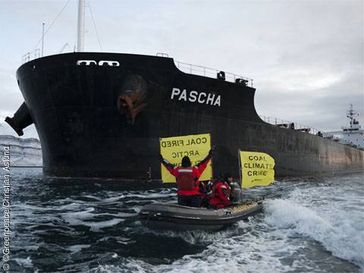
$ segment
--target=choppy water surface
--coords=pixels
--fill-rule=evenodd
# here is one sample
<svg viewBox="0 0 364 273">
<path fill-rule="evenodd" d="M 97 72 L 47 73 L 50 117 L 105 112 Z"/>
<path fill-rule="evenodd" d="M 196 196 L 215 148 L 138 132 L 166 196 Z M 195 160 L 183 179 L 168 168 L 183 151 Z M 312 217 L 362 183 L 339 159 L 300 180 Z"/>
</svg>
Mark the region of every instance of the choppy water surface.
<svg viewBox="0 0 364 273">
<path fill-rule="evenodd" d="M 316 179 L 306 179 L 277 182 L 271 187 L 246 191 L 247 197 L 257 197 L 271 194 L 264 203 L 265 212 L 252 218 L 248 221 L 242 221 L 227 229 L 219 232 L 153 232 L 142 226 L 135 216 L 146 203 L 176 200 L 174 189 L 161 189 L 141 191 L 125 191 L 115 184 L 96 182 L 65 181 L 61 182 L 42 178 L 41 169 L 18 169 L 12 168 L 12 211 L 11 272 L 210 272 L 331 272 L 364 272 L 364 180 L 362 174 Z"/>
</svg>

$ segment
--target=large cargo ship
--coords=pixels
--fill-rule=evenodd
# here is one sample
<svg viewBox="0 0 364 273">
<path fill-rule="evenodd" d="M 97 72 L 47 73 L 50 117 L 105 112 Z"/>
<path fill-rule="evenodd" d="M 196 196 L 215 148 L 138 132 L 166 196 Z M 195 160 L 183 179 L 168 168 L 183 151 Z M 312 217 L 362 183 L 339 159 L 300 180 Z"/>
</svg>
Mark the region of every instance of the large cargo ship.
<svg viewBox="0 0 364 273">
<path fill-rule="evenodd" d="M 276 160 L 276 176 L 289 176 L 316 175 L 358 171 L 364 171 L 364 151 L 329 140 L 319 136 L 296 130 L 291 126 L 284 128 L 264 122 L 257 113 L 254 104 L 255 91 L 250 80 L 235 77 L 232 81 L 228 81 L 224 72 L 218 72 L 214 78 L 186 73 L 177 68 L 173 59 L 163 56 L 152 56 L 127 54 L 75 52 L 44 57 L 29 61 L 21 66 L 17 72 L 17 81 L 24 98 L 24 102 L 12 118 L 5 119 L 20 136 L 25 127 L 34 123 L 40 139 L 42 148 L 44 174 L 49 176 L 64 177 L 101 177 L 137 181 L 160 181 L 161 169 L 159 161 L 159 138 L 164 137 L 209 133 L 216 150 L 213 160 L 214 176 L 230 171 L 236 177 L 239 173 L 238 150 L 266 152 Z M 78 51 L 83 51 L 82 28 L 84 23 L 83 14 L 84 1 L 80 0 L 78 25 L 79 29 Z"/>
<path fill-rule="evenodd" d="M 171 136 L 210 133 L 212 142 L 216 147 L 213 166 L 215 176 L 227 171 L 237 176 L 239 172 L 238 158 L 238 150 L 256 151 L 268 153 L 276 159 L 276 176 L 295 176 L 328 174 L 364 170 L 364 151 L 291 128 L 282 128 L 266 123 L 258 116 L 254 104 L 255 89 L 244 79 L 238 79 L 234 82 L 227 81 L 221 71 L 216 79 L 185 73 L 178 69 L 172 58 L 152 56 L 104 53 L 68 53 L 40 58 L 23 64 L 17 71 L 18 84 L 25 101 L 13 118 L 6 119 L 20 135 L 23 128 L 34 122 L 41 141 L 45 175 L 61 177 L 100 177 L 145 180 L 160 180 L 159 145 L 159 138 Z"/>
</svg>

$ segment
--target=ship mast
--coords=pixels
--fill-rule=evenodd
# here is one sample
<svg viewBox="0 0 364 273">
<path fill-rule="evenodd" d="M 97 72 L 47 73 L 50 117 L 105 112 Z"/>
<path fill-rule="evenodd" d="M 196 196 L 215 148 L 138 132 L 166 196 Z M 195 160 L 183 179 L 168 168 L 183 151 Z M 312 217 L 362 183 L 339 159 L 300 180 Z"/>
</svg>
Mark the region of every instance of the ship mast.
<svg viewBox="0 0 364 273">
<path fill-rule="evenodd" d="M 78 15 L 78 23 L 77 42 L 77 52 L 83 52 L 84 50 L 84 45 L 85 27 L 85 0 L 79 0 Z"/>
<path fill-rule="evenodd" d="M 353 128 L 353 125 L 359 124 L 358 123 L 354 117 L 360 115 L 353 109 L 353 105 L 351 104 L 350 103 L 350 108 L 347 112 L 347 116 L 350 120 L 350 128 Z"/>
</svg>

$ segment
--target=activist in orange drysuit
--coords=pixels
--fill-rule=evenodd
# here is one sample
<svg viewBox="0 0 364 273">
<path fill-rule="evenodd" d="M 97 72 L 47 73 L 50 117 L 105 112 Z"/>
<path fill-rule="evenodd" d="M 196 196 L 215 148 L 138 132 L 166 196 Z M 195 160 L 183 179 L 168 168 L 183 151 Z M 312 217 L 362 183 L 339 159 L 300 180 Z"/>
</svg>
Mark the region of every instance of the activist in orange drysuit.
<svg viewBox="0 0 364 273">
<path fill-rule="evenodd" d="M 211 149 L 209 154 L 199 163 L 195 166 L 190 166 L 192 165 L 189 157 L 185 155 L 182 159 L 181 166 L 176 167 L 170 163 L 161 156 L 161 162 L 167 169 L 172 175 L 176 177 L 177 189 L 178 200 L 178 204 L 188 206 L 196 207 L 200 207 L 202 202 L 201 193 L 199 188 L 200 184 L 199 179 L 203 172 L 206 168 L 212 156 Z"/>
<path fill-rule="evenodd" d="M 231 205 L 232 203 L 230 199 L 231 189 L 229 185 L 226 181 L 218 180 L 213 184 L 212 188 L 212 192 L 211 196 L 209 200 L 209 205 L 214 208 L 223 208 Z"/>
</svg>

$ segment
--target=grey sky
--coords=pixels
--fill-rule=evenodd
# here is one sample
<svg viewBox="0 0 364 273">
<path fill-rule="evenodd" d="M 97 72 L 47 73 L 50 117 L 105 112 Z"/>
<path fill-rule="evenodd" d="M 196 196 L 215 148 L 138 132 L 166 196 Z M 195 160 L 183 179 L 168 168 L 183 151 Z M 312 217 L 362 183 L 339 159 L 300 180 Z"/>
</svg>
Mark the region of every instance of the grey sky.
<svg viewBox="0 0 364 273">
<path fill-rule="evenodd" d="M 103 52 L 122 52 L 154 55 L 158 52 L 164 52 L 180 61 L 211 67 L 240 74 L 253 79 L 257 90 L 255 102 L 258 113 L 262 115 L 280 118 L 311 126 L 321 130 L 336 130 L 348 123 L 345 114 L 350 102 L 361 113 L 359 119 L 364 126 L 364 0 L 318 1 L 309 0 L 293 1 L 209 1 L 108 1 L 87 0 L 94 16 Z M 47 28 L 68 0 L 39 1 L 23 0 L 0 0 L 0 119 L 13 114 L 21 104 L 23 99 L 16 83 L 15 74 L 16 70 L 21 64 L 22 55 L 40 45 L 42 22 L 46 23 Z M 65 45 L 65 52 L 73 51 L 76 39 L 77 11 L 77 0 L 70 0 L 68 5 L 45 37 L 45 55 L 58 54 Z M 88 8 L 86 12 L 86 51 L 101 51 Z M 35 133 L 31 129 L 26 131 L 26 136 L 31 136 Z"/>
</svg>

